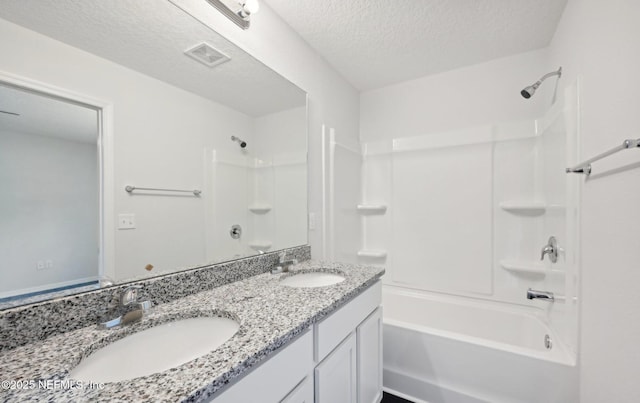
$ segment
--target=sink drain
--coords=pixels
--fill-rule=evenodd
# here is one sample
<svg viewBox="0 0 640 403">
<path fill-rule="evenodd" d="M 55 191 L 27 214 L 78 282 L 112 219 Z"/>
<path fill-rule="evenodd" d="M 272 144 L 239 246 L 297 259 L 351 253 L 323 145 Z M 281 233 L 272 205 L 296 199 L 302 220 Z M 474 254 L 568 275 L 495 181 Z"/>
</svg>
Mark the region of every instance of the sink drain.
<svg viewBox="0 0 640 403">
<path fill-rule="evenodd" d="M 550 350 L 552 347 L 552 340 L 551 338 L 547 333 L 544 338 L 544 342 L 545 348 Z"/>
</svg>

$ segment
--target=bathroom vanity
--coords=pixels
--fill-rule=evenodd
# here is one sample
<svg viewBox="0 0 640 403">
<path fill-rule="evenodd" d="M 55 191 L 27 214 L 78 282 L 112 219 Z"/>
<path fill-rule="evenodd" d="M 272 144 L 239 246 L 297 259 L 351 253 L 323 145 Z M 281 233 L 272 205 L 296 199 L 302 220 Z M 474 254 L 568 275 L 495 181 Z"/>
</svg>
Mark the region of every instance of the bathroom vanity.
<svg viewBox="0 0 640 403">
<path fill-rule="evenodd" d="M 217 403 L 270 401 L 291 403 L 298 402 L 380 402 L 382 395 L 382 338 L 381 284 L 379 280 L 345 305 L 322 320 L 314 324 L 301 336 L 245 377 L 211 400 Z"/>
<path fill-rule="evenodd" d="M 267 402 L 379 402 L 382 397 L 382 312 L 380 307 L 381 285 L 379 281 L 364 292 L 320 322 L 316 323 L 306 332 L 244 378 L 211 400 L 217 403 L 250 402 L 262 401 Z"/>
<path fill-rule="evenodd" d="M 306 261 L 294 266 L 289 273 L 253 275 L 215 288 L 157 305 L 139 321 L 130 325 L 107 330 L 98 328 L 95 324 L 3 351 L 0 355 L 3 365 L 0 371 L 0 379 L 14 381 L 11 388 L 2 391 L 0 400 L 17 401 L 24 400 L 123 401 L 302 402 L 379 402 L 382 395 L 381 275 L 385 272 L 383 268 Z M 171 369 L 141 377 L 91 385 L 92 379 L 83 379 L 82 387 L 74 386 L 69 374 L 84 359 L 102 348 L 126 337 L 160 325 L 189 318 L 214 317 L 227 317 L 239 323 L 238 331 L 219 347 L 197 358 Z M 345 278 L 334 284 L 315 287 L 286 285 L 291 278 L 302 273 L 324 273 Z M 130 354 L 122 363 L 123 367 L 137 360 L 136 354 Z M 18 388 L 18 381 L 34 383 L 24 383 Z M 161 347 L 156 354 L 164 354 Z"/>
</svg>

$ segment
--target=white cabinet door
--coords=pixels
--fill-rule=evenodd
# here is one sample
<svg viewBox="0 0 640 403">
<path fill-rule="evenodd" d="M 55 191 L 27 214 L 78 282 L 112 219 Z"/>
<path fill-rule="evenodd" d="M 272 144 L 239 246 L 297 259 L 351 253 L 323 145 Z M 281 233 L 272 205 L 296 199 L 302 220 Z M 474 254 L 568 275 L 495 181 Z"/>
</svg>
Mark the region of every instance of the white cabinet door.
<svg viewBox="0 0 640 403">
<path fill-rule="evenodd" d="M 382 307 L 381 306 L 360 324 L 357 329 L 357 371 L 358 403 L 377 403 L 381 401 L 382 397 Z"/>
<path fill-rule="evenodd" d="M 280 402 L 282 403 L 314 403 L 314 388 L 313 380 L 312 376 L 307 376 L 301 383 L 297 385 L 295 389 Z"/>
<path fill-rule="evenodd" d="M 353 332 L 333 352 L 316 367 L 315 372 L 315 403 L 355 403 L 357 398 L 356 367 L 356 338 Z"/>
</svg>

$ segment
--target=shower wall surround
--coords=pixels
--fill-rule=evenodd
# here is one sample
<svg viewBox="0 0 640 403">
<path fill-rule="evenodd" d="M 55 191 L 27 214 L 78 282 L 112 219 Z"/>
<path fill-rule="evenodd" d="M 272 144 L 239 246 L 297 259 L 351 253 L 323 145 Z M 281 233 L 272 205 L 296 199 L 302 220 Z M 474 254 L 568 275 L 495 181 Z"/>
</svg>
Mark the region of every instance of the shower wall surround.
<svg viewBox="0 0 640 403">
<path fill-rule="evenodd" d="M 141 295 L 148 297 L 155 304 L 161 304 L 263 273 L 272 269 L 279 260 L 279 253 L 275 252 L 167 275 L 141 281 L 55 299 L 50 301 L 37 303 L 0 311 L 0 351 L 7 350 L 55 335 L 64 333 L 98 323 L 99 318 L 110 309 L 115 307 L 124 288 L 134 284 L 142 285 Z M 311 253 L 309 245 L 286 249 L 286 259 L 309 260 Z"/>
<path fill-rule="evenodd" d="M 392 143 L 365 143 L 366 152 L 363 165 L 364 197 L 368 204 L 387 203 L 388 211 L 383 215 L 363 218 L 366 250 L 387 250 L 388 275 L 385 279 L 388 283 L 412 288 L 486 298 L 523 305 L 526 287 L 543 286 L 544 270 L 551 272 L 549 265 L 539 262 L 539 248 L 546 242 L 543 213 L 513 212 L 517 207 L 546 202 L 540 174 L 542 151 L 540 133 L 536 133 L 534 121 L 481 127 L 420 137 L 395 139 Z M 541 272 L 532 272 L 522 278 L 502 266 L 510 261 L 524 262 Z"/>
<path fill-rule="evenodd" d="M 543 150 L 542 124 L 549 109 L 554 88 L 541 88 L 534 98 L 525 101 L 520 95 L 521 83 L 545 70 L 546 50 L 539 50 L 365 92 L 361 96 L 361 136 L 364 154 L 362 203 L 388 205 L 388 210 L 383 214 L 363 216 L 363 250 L 386 251 L 389 256 L 376 262 L 388 264 L 387 281 L 396 281 L 412 287 L 528 305 L 525 285 L 543 285 L 543 277 L 533 273 L 517 275 L 500 266 L 500 262 L 525 261 L 538 269 L 539 250 L 546 242 L 542 224 L 547 218 L 542 214 L 518 214 L 507 210 L 510 204 L 545 202 L 545 193 L 559 189 L 544 189 L 544 155 L 559 155 L 554 149 Z M 566 176 L 561 170 L 553 175 L 564 180 Z"/>
<path fill-rule="evenodd" d="M 383 264 L 387 270 L 383 283 L 392 286 L 475 299 L 479 298 L 518 306 L 547 320 L 575 354 L 577 349 L 577 246 L 578 223 L 576 178 L 565 175 L 564 167 L 575 161 L 578 114 L 578 87 L 576 82 L 555 94 L 545 87 L 536 95 L 539 99 L 524 100 L 520 95 L 520 81 L 527 83 L 526 73 L 534 66 L 544 70 L 545 51 L 536 51 L 364 93 L 362 97 L 362 204 L 386 206 L 384 213 L 362 215 L 363 241 L 361 251 L 375 251 L 360 258 L 360 262 Z M 552 234 L 564 249 L 557 264 L 540 260 L 540 251 Z M 525 299 L 528 288 L 552 291 L 559 297 L 555 304 Z M 479 82 L 484 73 L 487 79 Z"/>
<path fill-rule="evenodd" d="M 360 203 L 361 195 L 361 180 L 362 156 L 359 144 L 349 140 L 347 136 L 341 135 L 333 128 L 323 127 L 323 149 L 328 150 L 324 162 L 328 169 L 328 175 L 323 178 L 325 193 L 327 200 L 327 216 L 323 225 L 326 236 L 324 243 L 326 259 L 347 262 L 357 262 L 360 239 L 357 232 L 349 229 L 360 227 L 360 216 L 355 207 Z"/>
</svg>

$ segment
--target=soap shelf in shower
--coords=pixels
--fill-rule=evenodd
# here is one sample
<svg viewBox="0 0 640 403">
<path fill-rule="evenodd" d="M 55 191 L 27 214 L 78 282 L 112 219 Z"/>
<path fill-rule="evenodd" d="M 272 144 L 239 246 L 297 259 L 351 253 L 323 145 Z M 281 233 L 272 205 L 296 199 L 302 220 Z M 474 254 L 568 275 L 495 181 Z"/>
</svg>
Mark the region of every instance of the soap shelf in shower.
<svg viewBox="0 0 640 403">
<path fill-rule="evenodd" d="M 252 249 L 258 251 L 262 251 L 264 252 L 270 249 L 273 245 L 271 241 L 261 240 L 259 241 L 252 241 L 248 243 L 248 246 Z"/>
<path fill-rule="evenodd" d="M 387 206 L 382 204 L 358 204 L 357 207 L 357 211 L 363 214 L 373 215 L 374 214 L 383 214 L 387 211 Z"/>
<path fill-rule="evenodd" d="M 516 273 L 533 274 L 542 276 L 546 276 L 547 269 L 541 264 L 537 262 L 530 261 L 510 260 L 502 260 L 499 265 L 505 270 Z"/>
<path fill-rule="evenodd" d="M 500 208 L 504 210 L 515 214 L 532 215 L 539 215 L 544 213 L 547 208 L 547 204 L 543 202 L 539 201 L 504 201 L 499 204 Z"/>
<path fill-rule="evenodd" d="M 256 203 L 249 206 L 248 208 L 252 213 L 259 214 L 265 214 L 270 211 L 272 209 L 271 205 L 265 204 Z"/>
<path fill-rule="evenodd" d="M 362 257 L 373 258 L 382 259 L 387 257 L 387 252 L 383 250 L 361 250 L 356 254 L 360 257 Z"/>
</svg>

